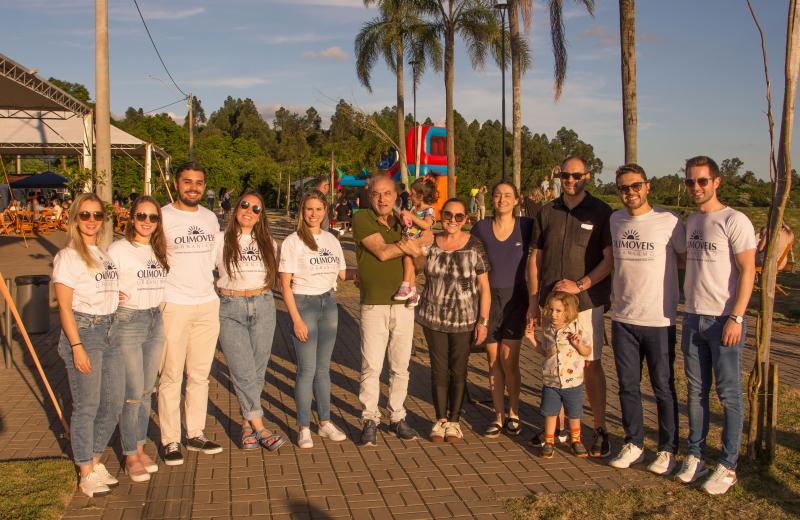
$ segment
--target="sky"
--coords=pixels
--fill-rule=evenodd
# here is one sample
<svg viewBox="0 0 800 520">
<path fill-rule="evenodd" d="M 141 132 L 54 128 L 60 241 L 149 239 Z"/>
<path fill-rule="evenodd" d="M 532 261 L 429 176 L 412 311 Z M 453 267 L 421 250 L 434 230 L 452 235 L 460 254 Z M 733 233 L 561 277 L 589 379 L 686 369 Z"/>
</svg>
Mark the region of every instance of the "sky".
<svg viewBox="0 0 800 520">
<path fill-rule="evenodd" d="M 362 24 L 378 15 L 374 8 L 365 8 L 361 0 L 137 0 L 163 58 L 180 88 L 199 97 L 208 116 L 229 96 L 252 99 L 270 123 L 278 107 L 303 111 L 312 104 L 322 115 L 326 126 L 339 98 L 370 111 L 396 104 L 394 77 L 381 61 L 375 65 L 371 94 L 356 80 L 353 41 Z M 718 160 L 738 156 L 758 177 L 767 178 L 769 146 L 763 66 L 758 35 L 744 0 L 640 0 L 637 4 L 637 54 L 639 113 L 639 162 L 652 177 L 676 173 L 688 157 L 704 153 Z M 565 24 L 568 43 L 568 72 L 561 100 L 554 102 L 548 11 L 542 0 L 535 0 L 533 25 L 527 34 L 533 53 L 533 67 L 522 79 L 522 118 L 531 131 L 552 137 L 561 126 L 574 129 L 583 140 L 593 145 L 606 167 L 601 178 L 607 183 L 624 159 L 622 131 L 618 1 L 597 0 L 593 17 L 577 1 L 565 0 Z M 94 0 L 0 0 L 4 23 L 0 36 L 0 51 L 24 66 L 38 69 L 40 75 L 85 84 L 94 97 Z M 111 110 L 120 115 L 130 106 L 150 111 L 181 98 L 159 62 L 131 0 L 109 0 Z M 457 45 L 455 107 L 468 121 L 501 120 L 501 75 L 498 66 L 488 60 L 483 69 L 473 70 L 462 44 Z M 783 99 L 783 62 L 788 0 L 752 0 L 766 35 L 775 115 L 778 122 Z M 424 75 L 417 92 L 417 117 L 444 124 L 444 76 L 431 70 Z M 507 74 L 507 126 L 511 126 L 511 73 Z M 162 110 L 183 118 L 186 106 L 179 103 Z M 407 81 L 406 110 L 411 113 L 411 81 Z"/>
</svg>

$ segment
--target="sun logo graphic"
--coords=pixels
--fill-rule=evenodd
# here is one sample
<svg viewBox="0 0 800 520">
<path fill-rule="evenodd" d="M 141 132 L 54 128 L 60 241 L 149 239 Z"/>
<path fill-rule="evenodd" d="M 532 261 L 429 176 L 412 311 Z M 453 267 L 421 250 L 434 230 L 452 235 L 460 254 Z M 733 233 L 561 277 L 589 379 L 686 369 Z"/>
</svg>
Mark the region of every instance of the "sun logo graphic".
<svg viewBox="0 0 800 520">
<path fill-rule="evenodd" d="M 620 237 L 623 240 L 636 240 L 636 241 L 640 240 L 640 236 L 638 231 L 634 229 L 630 229 L 623 231 Z"/>
<path fill-rule="evenodd" d="M 702 235 L 699 231 L 695 231 L 691 233 L 689 239 L 691 240 L 695 240 L 702 241 L 703 239 Z"/>
<path fill-rule="evenodd" d="M 111 260 L 105 260 L 102 262 L 104 270 L 95 274 L 95 280 L 98 282 L 102 282 L 105 280 L 116 280 L 118 277 L 118 273 L 116 267 Z"/>
<path fill-rule="evenodd" d="M 187 234 L 192 235 L 198 235 L 203 234 L 203 230 L 199 227 L 195 226 L 190 226 L 188 229 Z"/>
<path fill-rule="evenodd" d="M 313 265 L 339 264 L 339 258 L 330 250 L 326 248 L 320 248 L 316 257 L 311 257 L 309 262 Z"/>
<path fill-rule="evenodd" d="M 108 271 L 113 270 L 117 269 L 116 268 L 113 263 L 109 260 L 107 260 L 103 262 L 104 269 Z"/>
<path fill-rule="evenodd" d="M 249 255 L 254 255 L 258 254 L 257 250 L 252 246 L 247 246 L 242 248 L 241 253 L 242 256 Z"/>
<path fill-rule="evenodd" d="M 149 269 L 157 269 L 161 267 L 157 260 L 153 258 L 150 258 L 146 263 L 146 268 Z"/>
<path fill-rule="evenodd" d="M 333 254 L 329 249 L 325 248 L 321 248 L 319 251 L 319 256 L 332 256 Z"/>
<path fill-rule="evenodd" d="M 687 244 L 688 249 L 705 251 L 710 252 L 714 252 L 718 249 L 716 243 L 704 241 L 703 234 L 699 231 L 695 230 L 695 231 L 690 232 L 689 237 Z"/>
</svg>

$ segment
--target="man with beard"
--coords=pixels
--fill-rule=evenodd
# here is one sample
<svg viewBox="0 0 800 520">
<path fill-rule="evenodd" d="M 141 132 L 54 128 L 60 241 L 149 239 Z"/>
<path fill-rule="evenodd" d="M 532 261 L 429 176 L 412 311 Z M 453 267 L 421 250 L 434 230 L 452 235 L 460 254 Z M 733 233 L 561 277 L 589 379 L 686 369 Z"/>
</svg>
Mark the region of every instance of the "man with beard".
<svg viewBox="0 0 800 520">
<path fill-rule="evenodd" d="M 617 191 L 624 208 L 613 212 L 610 221 L 614 259 L 612 311 L 612 343 L 619 386 L 619 396 L 626 444 L 610 463 L 612 467 L 623 469 L 644 460 L 644 436 L 642 400 L 640 390 L 643 360 L 647 362 L 648 372 L 656 400 L 658 416 L 658 451 L 656 459 L 646 468 L 655 474 L 668 475 L 675 469 L 678 444 L 678 407 L 674 379 L 675 341 L 675 324 L 679 294 L 677 264 L 686 251 L 684 226 L 676 215 L 664 209 L 651 206 L 648 201 L 650 185 L 643 167 L 632 163 L 619 167 L 616 172 Z"/>
<path fill-rule="evenodd" d="M 605 426 L 606 384 L 601 359 L 604 336 L 603 314 L 610 303 L 611 284 L 609 277 L 613 263 L 609 218 L 612 210 L 607 204 L 585 191 L 591 175 L 584 160 L 574 155 L 563 162 L 560 169 L 561 196 L 545 205 L 535 220 L 531 241 L 531 252 L 528 262 L 529 303 L 528 312 L 528 326 L 531 330 L 540 316 L 540 310 L 551 291 L 562 291 L 577 295 L 579 302 L 579 321 L 585 335 L 592 341 L 593 349 L 585 364 L 585 385 L 593 416 L 595 433 L 590 455 L 594 457 L 608 457 L 612 451 Z"/>
<path fill-rule="evenodd" d="M 219 300 L 213 286 L 214 261 L 212 255 L 215 236 L 220 230 L 218 219 L 213 212 L 199 204 L 206 186 L 205 169 L 195 162 L 187 162 L 179 167 L 175 175 L 174 186 L 178 194 L 178 200 L 162 208 L 163 228 L 167 243 L 167 251 L 170 268 L 166 283 L 162 308 L 165 342 L 158 394 L 158 410 L 165 465 L 179 465 L 184 462 L 180 447 L 181 435 L 181 388 L 185 370 L 186 376 L 185 405 L 186 449 L 207 454 L 221 453 L 222 449 L 220 445 L 207 439 L 203 434 L 207 413 L 209 376 L 219 332 Z"/>
</svg>

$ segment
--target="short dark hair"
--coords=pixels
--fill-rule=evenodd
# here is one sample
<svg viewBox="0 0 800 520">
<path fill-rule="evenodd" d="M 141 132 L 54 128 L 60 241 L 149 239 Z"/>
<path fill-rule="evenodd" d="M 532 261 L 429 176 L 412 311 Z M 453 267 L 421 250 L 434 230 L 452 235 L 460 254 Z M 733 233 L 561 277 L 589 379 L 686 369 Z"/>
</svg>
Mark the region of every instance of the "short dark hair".
<svg viewBox="0 0 800 520">
<path fill-rule="evenodd" d="M 196 161 L 189 161 L 180 165 L 177 169 L 175 173 L 175 180 L 178 181 L 181 175 L 185 171 L 197 171 L 201 172 L 205 177 L 206 173 L 205 168 Z"/>
<path fill-rule="evenodd" d="M 329 177 L 325 175 L 320 175 L 322 176 L 317 177 L 314 183 L 314 187 L 319 187 L 323 185 L 325 182 L 330 183 L 330 181 Z"/>
<path fill-rule="evenodd" d="M 685 173 L 688 173 L 689 169 L 693 167 L 708 166 L 712 179 L 720 178 L 720 172 L 719 167 L 714 160 L 707 156 L 699 155 L 686 160 L 685 169 Z"/>
<path fill-rule="evenodd" d="M 452 197 L 452 198 L 447 199 L 442 206 L 441 205 L 442 211 L 448 204 L 452 203 L 456 203 L 461 205 L 465 212 L 467 211 L 467 206 L 465 202 L 460 198 L 456 197 Z"/>
<path fill-rule="evenodd" d="M 516 186 L 516 185 L 509 181 L 505 180 L 501 180 L 494 184 L 492 188 L 491 192 L 493 196 L 498 187 L 504 185 L 509 186 L 512 190 L 514 194 L 515 198 L 519 199 L 520 195 L 519 191 Z"/>
<path fill-rule="evenodd" d="M 621 176 L 628 173 L 635 173 L 641 175 L 644 180 L 647 180 L 647 176 L 645 170 L 639 165 L 635 163 L 629 163 L 619 167 L 616 171 L 615 179 L 617 179 Z"/>
<path fill-rule="evenodd" d="M 424 202 L 428 204 L 434 204 L 438 199 L 437 187 L 433 181 L 423 177 L 416 180 L 411 186 L 411 190 L 420 194 Z"/>
</svg>

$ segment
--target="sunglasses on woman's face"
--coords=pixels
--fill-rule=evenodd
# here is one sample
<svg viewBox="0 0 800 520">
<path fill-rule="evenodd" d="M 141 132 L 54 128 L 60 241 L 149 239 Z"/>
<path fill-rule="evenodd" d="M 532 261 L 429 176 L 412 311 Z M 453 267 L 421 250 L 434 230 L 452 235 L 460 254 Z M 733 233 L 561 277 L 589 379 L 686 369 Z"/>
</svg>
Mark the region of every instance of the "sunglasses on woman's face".
<svg viewBox="0 0 800 520">
<path fill-rule="evenodd" d="M 461 223 L 465 221 L 466 215 L 463 213 L 454 213 L 450 211 L 442 211 L 442 220 L 451 220 L 457 223 Z"/>
<path fill-rule="evenodd" d="M 93 218 L 93 220 L 98 221 L 103 221 L 105 217 L 105 213 L 102 211 L 96 211 L 92 212 L 86 211 L 80 211 L 78 214 L 79 219 L 84 222 L 88 221 Z"/>
<path fill-rule="evenodd" d="M 158 214 L 148 214 L 141 212 L 137 212 L 135 215 L 136 220 L 139 222 L 145 222 L 145 220 L 149 220 L 150 223 L 155 223 L 159 222 L 160 218 Z"/>
<path fill-rule="evenodd" d="M 706 187 L 712 179 L 706 177 L 702 177 L 697 179 L 690 179 L 688 178 L 684 180 L 686 187 L 690 188 L 694 188 L 695 184 L 699 185 L 701 187 Z"/>
<path fill-rule="evenodd" d="M 252 204 L 248 201 L 244 200 L 240 202 L 239 207 L 242 209 L 246 209 L 250 208 L 251 210 L 254 214 L 258 214 L 260 213 L 262 209 L 259 205 L 255 204 Z"/>
</svg>

